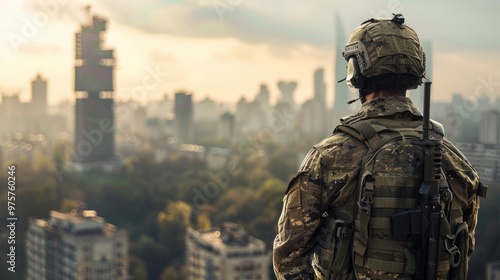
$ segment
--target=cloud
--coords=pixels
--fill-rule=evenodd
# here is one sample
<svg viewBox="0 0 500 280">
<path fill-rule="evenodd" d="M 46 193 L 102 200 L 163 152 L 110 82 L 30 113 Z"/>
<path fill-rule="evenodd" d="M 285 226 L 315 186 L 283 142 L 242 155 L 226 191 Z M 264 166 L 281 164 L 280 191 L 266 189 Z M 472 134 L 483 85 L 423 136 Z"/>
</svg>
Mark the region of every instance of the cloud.
<svg viewBox="0 0 500 280">
<path fill-rule="evenodd" d="M 52 44 L 45 44 L 37 43 L 31 42 L 33 43 L 28 43 L 20 45 L 19 50 L 21 52 L 35 54 L 40 55 L 47 54 L 51 53 L 52 54 L 62 53 L 64 51 L 62 47 L 58 45 Z"/>
<path fill-rule="evenodd" d="M 22 5 L 23 11 L 32 16 L 43 14 L 48 16 L 49 20 L 53 20 L 60 21 L 60 20 L 69 21 L 75 23 L 82 23 L 87 19 L 86 14 L 84 10 L 86 5 L 84 3 L 72 1 L 61 1 L 55 0 L 51 1 L 29 0 L 25 0 Z"/>
<path fill-rule="evenodd" d="M 398 0 L 386 1 L 340 1 L 322 2 L 313 4 L 300 1 L 242 1 L 232 0 L 196 1 L 151 0 L 142 2 L 130 1 L 107 0 L 102 3 L 114 13 L 113 18 L 125 25 L 129 25 L 148 33 L 170 34 L 175 36 L 213 38 L 233 37 L 244 42 L 288 45 L 293 46 L 300 42 L 323 48 L 333 46 L 334 37 L 333 32 L 334 22 L 333 18 L 334 12 L 338 12 L 343 19 L 347 34 L 363 20 L 378 15 L 389 15 L 393 12 L 402 12 L 411 26 L 419 32 L 424 39 L 430 39 L 447 48 L 458 49 L 462 48 L 495 49 L 500 48 L 500 37 L 496 36 L 495 19 L 498 5 L 492 0 L 488 0 L 453 2 L 453 9 L 450 8 L 451 1 L 430 2 L 413 0 L 404 2 Z"/>
</svg>

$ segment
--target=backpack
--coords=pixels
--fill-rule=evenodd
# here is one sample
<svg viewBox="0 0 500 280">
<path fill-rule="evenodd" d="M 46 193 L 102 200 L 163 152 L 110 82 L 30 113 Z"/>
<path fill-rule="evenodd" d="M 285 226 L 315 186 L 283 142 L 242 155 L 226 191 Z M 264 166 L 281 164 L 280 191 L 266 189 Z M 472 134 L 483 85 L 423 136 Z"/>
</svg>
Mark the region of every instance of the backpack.
<svg viewBox="0 0 500 280">
<path fill-rule="evenodd" d="M 342 279 L 414 279 L 419 270 L 417 258 L 419 246 L 419 237 L 414 235 L 416 225 L 421 226 L 409 215 L 403 215 L 416 208 L 418 192 L 423 179 L 422 165 L 424 158 L 424 153 L 421 147 L 411 142 L 422 138 L 422 122 L 410 122 L 415 127 L 401 127 L 400 121 L 395 119 L 375 119 L 348 119 L 336 128 L 334 132 L 343 132 L 361 141 L 369 148 L 363 159 L 356 189 L 346 203 L 342 206 L 327 210 L 323 215 L 324 219 L 316 240 L 318 245 L 317 252 L 312 259 L 317 279 L 331 280 Z M 439 185 L 441 197 L 442 213 L 440 223 L 440 235 L 437 264 L 437 279 L 466 279 L 467 271 L 466 257 L 469 243 L 468 225 L 462 219 L 461 205 L 452 202 L 452 195 L 442 169 Z M 435 139 L 442 139 L 445 133 L 441 124 L 431 120 L 432 131 L 429 136 Z M 394 226 L 391 217 L 398 214 L 400 218 Z"/>
</svg>

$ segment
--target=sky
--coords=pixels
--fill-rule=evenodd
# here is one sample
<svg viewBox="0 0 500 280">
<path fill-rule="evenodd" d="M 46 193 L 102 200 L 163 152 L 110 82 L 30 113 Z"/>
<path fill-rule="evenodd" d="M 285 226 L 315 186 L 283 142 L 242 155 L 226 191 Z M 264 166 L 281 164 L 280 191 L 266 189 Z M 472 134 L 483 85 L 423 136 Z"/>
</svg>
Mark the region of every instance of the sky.
<svg viewBox="0 0 500 280">
<path fill-rule="evenodd" d="M 117 100 L 135 99 L 140 101 L 161 99 L 166 93 L 171 99 L 174 92 L 181 90 L 193 93 L 194 100 L 201 100 L 207 97 L 222 102 L 236 102 L 242 97 L 252 100 L 259 90 L 260 84 L 267 84 L 274 102 L 279 96 L 278 81 L 297 81 L 295 100 L 300 103 L 313 96 L 313 73 L 318 68 L 324 68 L 329 105 L 333 100 L 334 66 L 337 52 L 335 34 L 337 16 L 341 19 L 346 38 L 363 21 L 372 17 L 389 17 L 393 13 L 403 13 L 406 23 L 418 33 L 421 41 L 431 40 L 433 61 L 433 99 L 437 101 L 449 101 L 455 92 L 475 99 L 479 93 L 500 97 L 500 38 L 497 19 L 500 8 L 500 0 L 453 1 L 399 0 L 382 1 L 376 0 L 326 1 L 272 0 L 150 0 L 134 1 L 112 0 L 9 0 L 0 2 L 0 90 L 5 94 L 19 93 L 22 101 L 30 101 L 31 81 L 39 73 L 48 80 L 49 105 L 64 100 L 74 100 L 74 35 L 88 19 L 84 7 L 90 5 L 92 12 L 109 20 L 104 47 L 114 49 L 117 62 L 115 74 L 115 91 Z M 156 72 L 155 84 L 142 91 L 144 78 Z"/>
</svg>

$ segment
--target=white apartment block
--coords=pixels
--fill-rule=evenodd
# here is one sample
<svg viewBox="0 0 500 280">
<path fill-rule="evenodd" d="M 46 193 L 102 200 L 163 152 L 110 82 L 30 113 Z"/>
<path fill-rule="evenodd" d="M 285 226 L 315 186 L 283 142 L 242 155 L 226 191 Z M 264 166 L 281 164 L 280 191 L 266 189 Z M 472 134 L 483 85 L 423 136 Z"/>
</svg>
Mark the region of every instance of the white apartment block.
<svg viewBox="0 0 500 280">
<path fill-rule="evenodd" d="M 496 110 L 489 110 L 489 111 L 482 113 L 481 117 L 479 137 L 479 142 L 485 144 L 500 144 L 500 112 Z"/>
<path fill-rule="evenodd" d="M 190 280 L 268 280 L 269 267 L 271 262 L 270 255 L 266 253 L 265 243 L 247 234 L 245 230 L 239 225 L 232 223 L 224 223 L 222 229 L 215 229 L 205 232 L 199 232 L 191 228 L 189 228 L 186 234 L 186 257 L 187 279 Z"/>
<path fill-rule="evenodd" d="M 73 210 L 70 214 L 51 211 L 49 220 L 34 219 L 30 221 L 26 240 L 27 260 L 27 280 L 112 280 L 128 279 L 128 236 L 126 231 L 108 223 L 94 211 Z"/>
</svg>

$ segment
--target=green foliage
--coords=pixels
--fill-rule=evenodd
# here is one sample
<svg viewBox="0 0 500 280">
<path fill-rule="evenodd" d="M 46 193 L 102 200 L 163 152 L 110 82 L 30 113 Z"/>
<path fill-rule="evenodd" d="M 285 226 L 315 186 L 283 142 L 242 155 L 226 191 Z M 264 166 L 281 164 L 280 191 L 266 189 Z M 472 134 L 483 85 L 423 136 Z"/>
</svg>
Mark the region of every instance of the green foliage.
<svg viewBox="0 0 500 280">
<path fill-rule="evenodd" d="M 281 212 L 283 196 L 289 179 L 297 170 L 297 156 L 293 151 L 307 151 L 308 147 L 297 149 L 292 147 L 280 148 L 272 144 L 257 146 L 262 152 L 258 153 L 255 148 L 236 149 L 234 166 L 229 170 L 208 170 L 204 163 L 176 156 L 158 164 L 143 154 L 126 160 L 121 174 L 105 174 L 95 171 L 82 174 L 64 173 L 60 182 L 54 172 L 40 164 L 38 169 L 32 168 L 29 161 L 21 161 L 17 163 L 18 188 L 16 192 L 17 216 L 22 217 L 18 229 L 19 250 L 24 250 L 24 240 L 28 218 L 47 218 L 50 210 L 70 211 L 79 200 L 85 202 L 88 208 L 96 211 L 109 222 L 128 230 L 130 242 L 130 276 L 136 279 L 185 279 L 184 264 L 184 235 L 188 226 L 200 229 L 208 229 L 211 225 L 218 226 L 228 220 L 241 225 L 252 235 L 264 241 L 270 251 L 276 232 L 276 225 Z M 485 265 L 488 261 L 500 260 L 500 245 L 497 241 L 500 237 L 500 206 L 497 201 L 500 196 L 500 186 L 490 186 L 487 200 L 482 199 L 476 236 L 476 250 L 470 262 L 470 275 L 485 280 Z M 19 279 L 23 278 L 25 255 L 19 258 Z M 6 205 L 6 189 L 0 189 L 0 205 Z M 4 244 L 0 243 L 0 261 L 4 261 L 3 256 L 7 253 Z M 14 279 L 11 274 L 5 275 L 0 270 L 0 279 Z M 0 173 L 0 182 L 7 182 L 6 172 Z M 204 199 L 195 200 L 197 192 L 205 195 Z M 0 219 L 5 219 L 6 211 L 0 211 Z M 212 192 L 206 195 L 209 185 Z M 57 152 L 54 157 L 62 156 Z"/>
<path fill-rule="evenodd" d="M 146 235 L 142 235 L 139 239 L 137 243 L 130 243 L 130 253 L 135 256 L 136 256 L 147 265 L 147 274 L 149 277 L 149 279 L 158 279 L 162 271 L 165 264 L 165 260 L 174 253 L 167 247 L 158 242 L 150 236 Z"/>
<path fill-rule="evenodd" d="M 129 274 L 130 278 L 138 280 L 146 280 L 150 279 L 148 273 L 148 267 L 146 263 L 142 260 L 134 255 L 130 255 L 129 258 Z"/>
<path fill-rule="evenodd" d="M 185 280 L 186 278 L 186 272 L 184 268 L 185 267 L 171 266 L 167 266 L 162 273 L 160 277 L 160 280 Z"/>
<path fill-rule="evenodd" d="M 287 181 L 291 179 L 291 176 L 297 171 L 298 165 L 297 163 L 298 161 L 296 152 L 286 147 L 282 147 L 284 148 L 279 148 L 271 153 L 267 167 L 273 176 L 278 178 L 283 181 Z"/>
</svg>

